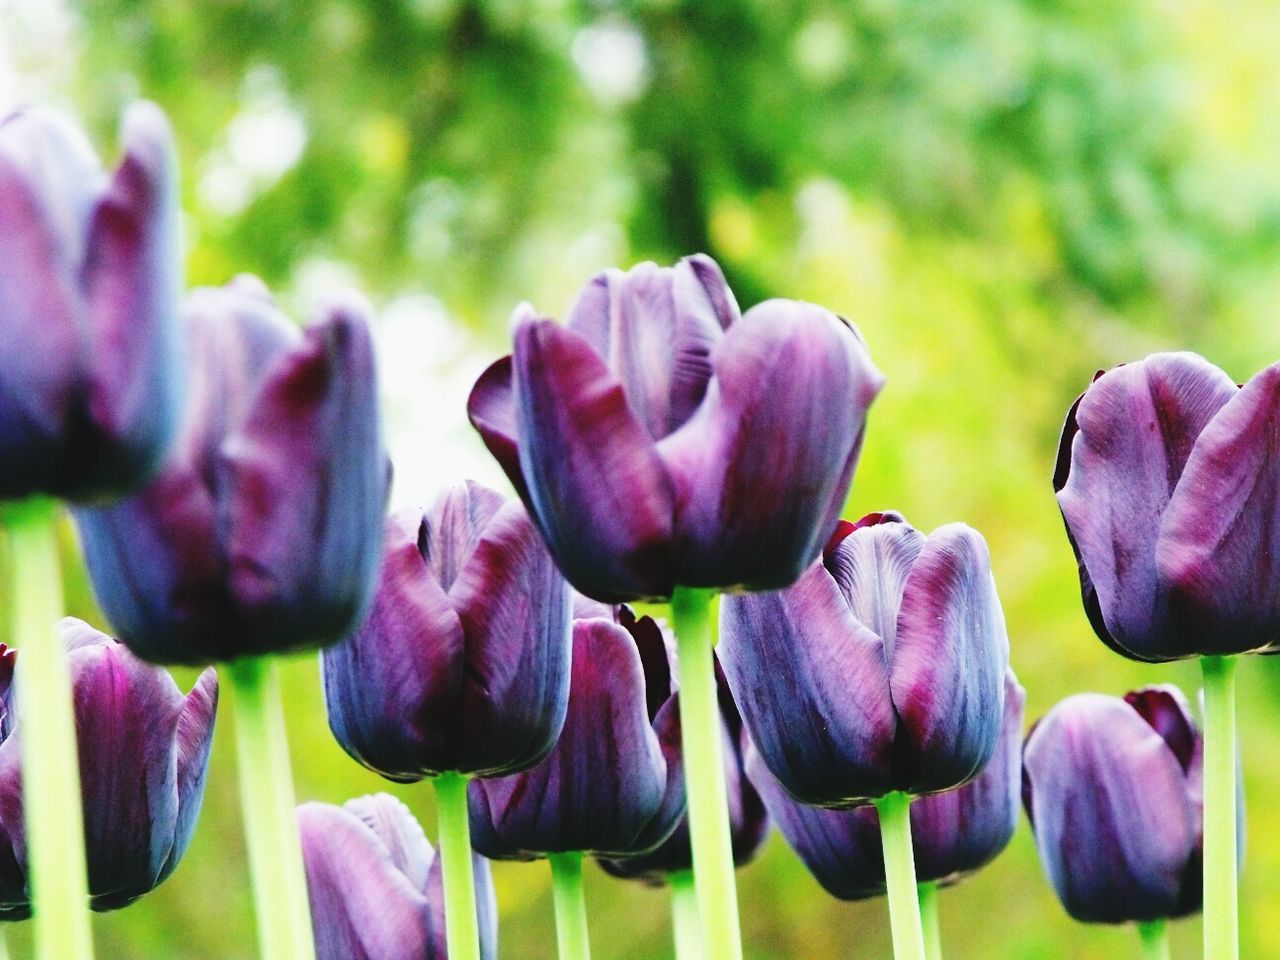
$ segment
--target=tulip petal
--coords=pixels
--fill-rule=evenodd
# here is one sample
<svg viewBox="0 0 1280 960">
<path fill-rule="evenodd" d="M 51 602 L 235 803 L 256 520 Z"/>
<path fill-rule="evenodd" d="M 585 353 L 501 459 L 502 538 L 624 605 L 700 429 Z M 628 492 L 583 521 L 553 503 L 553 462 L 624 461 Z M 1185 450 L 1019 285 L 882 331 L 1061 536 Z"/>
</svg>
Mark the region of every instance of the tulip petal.
<svg viewBox="0 0 1280 960">
<path fill-rule="evenodd" d="M 1069 470 L 1057 498 L 1083 570 L 1087 571 L 1086 597 L 1093 591 L 1111 642 L 1133 658 L 1165 661 L 1196 652 L 1198 638 L 1183 630 L 1171 615 L 1163 581 L 1157 573 L 1156 544 L 1163 516 L 1199 436 L 1209 422 L 1239 391 L 1226 374 L 1194 354 L 1156 354 L 1140 362 L 1113 369 L 1096 380 L 1077 406 Z"/>
<path fill-rule="evenodd" d="M 666 769 L 666 776 L 660 806 L 632 844 L 634 850 L 652 852 L 671 837 L 674 831 L 684 822 L 686 811 L 686 792 L 683 763 L 680 719 L 678 697 L 671 697 L 660 708 L 653 720 L 653 728 L 657 736 Z"/>
<path fill-rule="evenodd" d="M 450 590 L 467 560 L 472 554 L 486 527 L 506 500 L 501 494 L 473 481 L 466 482 L 443 491 L 426 515 L 422 518 L 418 546 L 430 576 L 446 593 Z"/>
<path fill-rule="evenodd" d="M 910 571 L 926 542 L 926 536 L 906 523 L 899 513 L 878 514 L 874 523 L 861 523 L 825 553 L 824 564 L 848 600 L 853 615 L 882 639 L 888 656 L 892 657 L 899 609 Z"/>
<path fill-rule="evenodd" d="M 393 781 L 414 781 L 430 770 L 449 769 L 454 761 L 453 729 L 461 695 L 465 643 L 462 624 L 442 589 L 431 575 L 419 550 L 420 513 L 401 512 L 385 524 L 386 551 L 372 609 L 363 624 L 347 639 L 322 650 L 321 659 L 325 703 L 331 729 L 338 742 L 356 760 Z"/>
<path fill-rule="evenodd" d="M 420 824 L 403 802 L 385 793 L 354 798 L 343 805 L 345 809 L 360 819 L 384 844 L 395 868 L 403 874 L 414 889 L 425 892 L 437 858 Z"/>
<path fill-rule="evenodd" d="M 711 357 L 715 372 L 702 405 L 690 420 L 658 448 L 675 484 L 677 499 L 677 582 L 694 586 L 740 586 L 750 590 L 777 589 L 791 584 L 820 552 L 844 502 L 860 448 L 867 411 L 883 382 L 859 339 L 842 320 L 817 306 L 775 299 L 752 308 L 726 335 Z"/>
<path fill-rule="evenodd" d="M 229 588 L 247 622 L 240 652 L 279 651 L 329 644 L 351 633 L 366 613 L 381 557 L 382 515 L 389 476 L 378 424 L 373 348 L 364 306 L 353 301 L 331 305 L 307 330 L 303 347 L 287 355 L 270 370 L 245 423 L 227 439 L 222 466 Z"/>
<path fill-rule="evenodd" d="M 217 674 L 212 667 L 202 672 L 193 688 L 184 701 L 178 720 L 176 732 L 177 791 L 178 809 L 171 848 L 158 876 L 157 883 L 167 878 L 173 871 L 189 846 L 202 807 L 212 743 L 218 696 Z"/>
<path fill-rule="evenodd" d="M 1082 693 L 1065 700 L 1038 723 L 1025 745 L 1024 762 L 1027 792 L 1040 855 L 1048 877 L 1068 913 L 1084 922 L 1146 921 L 1174 916 L 1177 911 L 1188 861 L 1193 854 L 1198 831 L 1188 799 L 1185 776 L 1179 762 L 1158 733 L 1133 709 L 1118 699 Z"/>
<path fill-rule="evenodd" d="M 897 720 L 888 696 L 889 676 L 882 641 L 854 617 L 838 586 L 820 562 L 815 562 L 791 589 L 770 593 L 724 595 L 721 602 L 720 640 L 716 651 L 746 726 L 763 759 L 793 797 L 807 803 L 845 806 L 859 799 L 879 796 L 892 789 L 892 754 Z"/>
<path fill-rule="evenodd" d="M 890 666 L 892 702 L 901 722 L 899 749 L 910 756 L 902 766 L 909 781 L 898 786 L 916 794 L 952 788 L 973 777 L 987 762 L 996 747 L 1003 710 L 1003 683 L 1010 653 L 1003 615 L 990 570 L 989 554 L 982 536 L 964 524 L 949 524 L 930 534 L 908 575 L 898 616 Z"/>
<path fill-rule="evenodd" d="M 1180 689 L 1169 683 L 1141 688 L 1126 694 L 1123 699 L 1160 735 L 1185 772 L 1190 771 L 1200 747 L 1200 737 L 1190 711 L 1190 707 Z"/>
<path fill-rule="evenodd" d="M 1155 547 L 1155 562 L 1169 590 L 1174 611 L 1186 620 L 1186 633 L 1196 641 L 1192 653 L 1225 655 L 1257 650 L 1280 643 L 1280 419 L 1280 363 L 1260 371 L 1213 416 L 1199 436 L 1169 502 Z"/>
<path fill-rule="evenodd" d="M 26 854 L 21 770 L 19 744 L 16 735 L 0 741 L 0 920 L 23 920 L 31 916 L 30 894 L 26 878 Z"/>
<path fill-rule="evenodd" d="M 479 934 L 480 960 L 496 960 L 498 939 L 496 896 L 488 860 L 474 853 L 472 859 L 475 897 Z M 438 856 L 432 864 L 426 888 L 428 901 L 431 906 L 432 939 L 433 949 L 423 960 L 447 960 L 445 907 L 442 863 Z"/>
<path fill-rule="evenodd" d="M 512 357 L 508 355 L 495 362 L 483 372 L 474 385 L 467 401 L 468 416 L 474 428 L 479 432 L 486 447 L 501 467 L 523 501 L 527 504 L 531 501 L 520 465 L 517 416 L 515 406 Z"/>
<path fill-rule="evenodd" d="M 548 320 L 522 322 L 515 334 L 515 383 L 519 424 L 521 468 L 533 502 L 531 512 L 566 578 L 585 594 L 605 602 L 670 595 L 673 586 L 668 560 L 674 504 L 671 482 L 648 433 L 629 408 L 621 384 L 583 337 Z"/>
</svg>

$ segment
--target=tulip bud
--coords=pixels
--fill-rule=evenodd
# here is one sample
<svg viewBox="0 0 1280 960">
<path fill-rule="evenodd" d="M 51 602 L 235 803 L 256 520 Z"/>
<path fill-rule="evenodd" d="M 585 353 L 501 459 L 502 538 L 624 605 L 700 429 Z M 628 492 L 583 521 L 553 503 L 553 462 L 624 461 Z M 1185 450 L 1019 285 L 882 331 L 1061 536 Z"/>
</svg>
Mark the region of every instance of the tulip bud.
<svg viewBox="0 0 1280 960">
<path fill-rule="evenodd" d="M 1280 518 L 1272 493 L 1280 482 L 1280 363 L 1262 370 L 1241 388 L 1209 362 L 1192 353 L 1162 353 L 1100 374 L 1067 414 L 1053 483 L 1079 567 L 1084 604 L 1092 626 L 1105 643 L 1128 658 L 1150 661 L 1280 649 L 1280 566 L 1271 561 Z"/>
<path fill-rule="evenodd" d="M 353 799 L 341 807 L 320 803 L 302 804 L 297 813 L 306 869 L 317 960 L 444 960 L 447 956 L 441 861 L 405 804 L 385 793 Z M 481 958 L 495 960 L 497 953 L 496 904 L 487 860 L 473 857 Z"/>
<path fill-rule="evenodd" d="M 926 537 L 894 513 L 872 514 L 855 524 L 842 521 L 823 554 L 792 587 L 776 592 L 724 596 L 721 606 L 721 638 L 717 651 L 749 733 L 763 760 L 788 793 L 801 802 L 833 807 L 848 806 L 895 791 L 930 794 L 957 786 L 977 775 L 995 751 L 1003 712 L 1003 677 L 1008 665 L 1008 640 L 983 537 L 963 524 L 947 524 Z"/>
<path fill-rule="evenodd" d="M 537 766 L 512 776 L 473 780 L 469 785 L 470 820 L 474 847 L 484 855 L 500 859 L 529 859 L 550 853 L 583 852 L 618 856 L 650 851 L 670 835 L 684 814 L 685 802 L 678 713 L 667 646 L 660 627 L 648 616 L 638 619 L 625 606 L 608 615 L 574 620 L 572 676 L 564 728 L 551 753 Z"/>
<path fill-rule="evenodd" d="M 467 408 L 473 424 L 520 493 L 564 574 L 583 593 L 606 602 L 670 596 L 675 585 L 766 590 L 791 584 L 818 552 L 843 503 L 861 447 L 866 412 L 884 382 L 854 328 L 822 308 L 794 301 L 768 300 L 742 315 L 717 265 L 702 254 L 665 269 L 646 262 L 627 272 L 609 270 L 588 284 L 573 309 L 566 329 L 522 306 L 516 311 L 514 353 L 489 367 L 474 386 Z"/>
<path fill-rule="evenodd" d="M 165 670 L 142 663 L 119 643 L 76 619 L 65 618 L 58 627 L 67 650 L 73 688 L 91 906 L 102 911 L 124 907 L 161 883 L 173 872 L 191 839 L 202 802 L 217 700 L 217 677 L 207 668 L 185 698 Z M 22 683 L 21 658 L 0 646 L 0 851 L 0 919 L 21 919 L 30 915 L 22 793 L 21 751 L 13 725 L 23 722 L 21 705 L 15 718 L 13 693 Z"/>
<path fill-rule="evenodd" d="M 407 510 L 387 522 L 385 560 L 370 616 L 348 639 L 322 652 L 322 673 L 330 726 L 339 743 L 359 762 L 392 780 L 409 781 L 448 770 L 487 776 L 518 771 L 537 763 L 550 751 L 560 731 L 568 704 L 571 652 L 569 591 L 521 505 L 470 481 L 444 492 L 426 514 Z"/>
<path fill-rule="evenodd" d="M 181 329 L 177 316 L 182 280 L 176 163 L 168 121 L 155 105 L 141 102 L 128 110 L 121 128 L 125 157 L 108 178 L 83 133 L 57 115 L 41 110 L 20 111 L 0 120 L 0 501 L 43 493 L 79 501 L 114 496 L 137 488 L 157 471 L 178 427 L 182 406 Z"/>
<path fill-rule="evenodd" d="M 1023 799 L 1034 829 L 1042 864 L 1063 906 L 1073 918 L 1086 922 L 1115 923 L 1172 918 L 1199 911 L 1202 895 L 1202 740 L 1179 689 L 1163 684 L 1130 693 L 1123 700 L 1097 694 L 1077 694 L 1061 702 L 1033 727 L 1024 748 Z"/>
<path fill-rule="evenodd" d="M 911 832 L 917 881 L 951 885 L 986 865 L 1005 849 L 1015 830 L 1020 810 L 1021 730 L 1025 693 L 1010 671 L 1006 672 L 1004 712 L 997 748 L 990 761 L 974 779 L 953 790 L 915 798 L 910 807 Z M 855 900 L 884 895 L 886 886 L 879 817 L 872 804 L 845 810 L 832 810 L 801 804 L 789 796 L 753 748 L 748 755 L 747 770 L 788 843 L 827 891 L 840 899 Z"/>
<path fill-rule="evenodd" d="M 113 504 L 77 509 L 76 515 L 97 600 L 128 646 L 151 661 L 191 664 L 326 645 L 350 633 L 365 615 L 377 574 L 389 473 L 379 426 L 372 342 L 363 303 L 353 299 L 332 302 L 303 333 L 278 312 L 260 281 L 244 276 L 223 288 L 194 290 L 184 310 L 192 348 L 192 399 L 178 445 L 158 476 L 138 494 Z"/>
</svg>

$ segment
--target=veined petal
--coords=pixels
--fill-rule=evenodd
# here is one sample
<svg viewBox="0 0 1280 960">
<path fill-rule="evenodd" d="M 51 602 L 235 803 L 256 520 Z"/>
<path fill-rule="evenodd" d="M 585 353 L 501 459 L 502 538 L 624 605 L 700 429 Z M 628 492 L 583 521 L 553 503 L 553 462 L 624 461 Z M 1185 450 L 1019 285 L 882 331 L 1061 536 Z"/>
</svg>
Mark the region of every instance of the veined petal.
<svg viewBox="0 0 1280 960">
<path fill-rule="evenodd" d="M 560 567 L 571 583 L 589 596 L 606 602 L 669 595 L 673 587 L 669 560 L 674 504 L 671 482 L 648 433 L 629 408 L 624 388 L 584 338 L 545 319 L 521 323 L 516 332 L 514 353 L 521 470 L 527 482 L 534 517 Z"/>
<path fill-rule="evenodd" d="M 431 577 L 446 593 L 450 590 L 464 565 L 472 554 L 489 523 L 505 502 L 503 495 L 469 479 L 442 492 L 422 519 L 418 545 Z"/>
<path fill-rule="evenodd" d="M 436 865 L 436 853 L 427 839 L 421 826 L 404 803 L 388 794 L 381 793 L 355 798 L 343 805 L 345 810 L 355 815 L 383 843 L 395 868 L 403 874 L 414 889 L 426 892 L 432 870 Z"/>
<path fill-rule="evenodd" d="M 1226 655 L 1261 649 L 1280 641 L 1280 363 L 1260 371 L 1218 410 L 1199 434 L 1164 516 L 1155 547 L 1155 561 L 1175 614 L 1185 620 L 1185 634 L 1196 645 L 1185 652 Z"/>
<path fill-rule="evenodd" d="M 178 809 L 171 847 L 157 881 L 163 881 L 173 872 L 190 843 L 202 806 L 210 756 L 218 697 L 217 672 L 211 667 L 201 673 L 194 687 L 184 700 L 176 728 L 175 743 L 177 770 L 176 782 Z"/>
<path fill-rule="evenodd" d="M 925 535 L 905 522 L 900 513 L 887 512 L 873 515 L 874 521 L 864 518 L 847 534 L 825 552 L 823 562 L 847 599 L 854 616 L 881 638 L 891 658 L 897 629 L 897 619 L 908 576 L 926 541 Z"/>
</svg>

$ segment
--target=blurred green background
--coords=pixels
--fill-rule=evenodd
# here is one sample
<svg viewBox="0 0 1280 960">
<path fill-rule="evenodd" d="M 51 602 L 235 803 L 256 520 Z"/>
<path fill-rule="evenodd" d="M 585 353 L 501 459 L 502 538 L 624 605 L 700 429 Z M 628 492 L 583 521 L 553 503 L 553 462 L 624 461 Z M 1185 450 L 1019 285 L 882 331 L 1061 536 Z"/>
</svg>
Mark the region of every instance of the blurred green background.
<svg viewBox="0 0 1280 960">
<path fill-rule="evenodd" d="M 1049 480 L 1062 414 L 1096 369 L 1159 349 L 1198 349 L 1241 380 L 1280 355 L 1280 90 L 1274 64 L 1275 8 L 1264 0 L 1114 0 L 1110 3 L 874 0 L 856 4 L 713 0 L 566 3 L 507 0 L 243 0 L 62 3 L 0 0 L 0 109 L 34 99 L 78 112 L 110 159 L 121 105 L 145 95 L 166 108 L 181 143 L 190 283 L 220 283 L 241 270 L 261 274 L 300 319 L 316 296 L 340 283 L 361 286 L 376 304 L 399 504 L 429 500 L 438 486 L 472 473 L 503 483 L 464 421 L 463 401 L 473 376 L 506 347 L 508 314 L 524 298 L 559 316 L 595 269 L 706 250 L 722 262 L 744 306 L 774 294 L 818 301 L 858 323 L 889 382 L 873 413 L 849 513 L 896 506 L 923 528 L 962 518 L 988 536 L 1031 719 L 1075 690 L 1123 691 L 1149 681 L 1198 686 L 1194 664 L 1147 667 L 1112 656 L 1089 632 Z M 133 907 L 94 919 L 102 958 L 237 960 L 256 956 L 228 717 L 220 717 L 203 817 L 190 853 L 169 882 Z M 993 960 L 1137 955 L 1134 931 L 1072 924 L 1043 880 L 1025 822 L 1007 853 L 940 900 L 947 956 Z M 739 879 L 748 956 L 759 959 L 889 957 L 885 902 L 845 905 L 826 896 L 777 837 Z M 1243 889 L 1243 957 L 1280 957 L 1274 878 L 1280 874 L 1280 772 L 1271 731 L 1280 723 L 1280 663 L 1251 657 L 1239 676 L 1249 828 Z M 390 786 L 355 765 L 329 737 L 312 655 L 288 665 L 289 717 L 299 798 L 336 801 Z M 594 951 L 600 960 L 671 956 L 665 896 L 621 883 L 591 869 L 587 886 Z M 497 866 L 504 959 L 553 957 L 552 916 L 544 864 Z M 98 622 L 68 527 L 66 571 L 71 611 Z M 1199 956 L 1199 922 L 1175 925 L 1174 956 Z M 429 787 L 393 788 L 435 831 Z M 28 930 L 10 930 L 15 958 L 29 957 Z"/>
</svg>

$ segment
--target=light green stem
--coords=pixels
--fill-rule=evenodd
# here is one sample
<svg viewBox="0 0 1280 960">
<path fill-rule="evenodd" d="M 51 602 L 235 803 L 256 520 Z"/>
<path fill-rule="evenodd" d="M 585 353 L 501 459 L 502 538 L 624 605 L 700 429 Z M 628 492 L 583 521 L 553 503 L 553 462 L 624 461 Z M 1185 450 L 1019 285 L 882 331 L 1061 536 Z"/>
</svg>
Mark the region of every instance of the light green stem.
<svg viewBox="0 0 1280 960">
<path fill-rule="evenodd" d="M 1167 923 L 1164 919 L 1142 922 L 1137 925 L 1142 947 L 1142 960 L 1169 960 L 1170 954 Z"/>
<path fill-rule="evenodd" d="M 56 627 L 63 610 L 56 530 L 57 505 L 52 500 L 34 499 L 5 509 L 13 559 L 12 638 L 19 651 L 16 689 L 19 721 L 16 726 L 21 748 L 24 813 L 28 852 L 28 881 L 33 901 L 35 953 L 40 960 L 87 960 L 94 955 L 89 915 L 82 803 L 72 694 L 68 658 Z"/>
<path fill-rule="evenodd" d="M 698 904 L 706 960 L 742 960 L 742 950 L 723 760 L 721 750 L 721 725 L 712 657 L 713 644 L 710 613 L 715 594 L 707 590 L 677 587 L 671 601 L 678 651 L 683 760 L 688 802 L 688 818 Z"/>
<path fill-rule="evenodd" d="M 228 671 L 239 761 L 241 797 L 262 960 L 314 960 L 315 953 L 305 872 L 302 855 L 277 666 L 272 657 L 245 657 L 231 662 Z"/>
<path fill-rule="evenodd" d="M 7 939 L 4 934 L 3 928 L 0 926 L 0 960 L 9 960 L 9 953 L 7 945 Z"/>
<path fill-rule="evenodd" d="M 942 960 L 942 954 L 938 906 L 938 884 L 934 882 L 918 883 L 918 896 L 927 960 Z"/>
<path fill-rule="evenodd" d="M 702 938 L 693 870 L 683 870 L 668 876 L 671 891 L 673 927 L 676 960 L 699 960 L 702 956 Z"/>
<path fill-rule="evenodd" d="M 444 886 L 447 953 L 450 960 L 479 960 L 480 950 L 467 796 L 467 776 L 456 772 L 444 772 L 433 779 L 437 803 L 438 831 Z"/>
<path fill-rule="evenodd" d="M 918 899 L 910 825 L 909 808 L 911 797 L 905 793 L 894 791 L 875 801 L 880 821 L 894 954 L 895 960 L 925 960 L 926 954 Z"/>
<path fill-rule="evenodd" d="M 552 884 L 559 960 L 590 960 L 590 951 L 582 874 L 583 854 L 575 852 L 548 855 L 552 876 Z"/>
<path fill-rule="evenodd" d="M 1201 657 L 1204 691 L 1204 829 L 1203 840 L 1204 874 L 1203 923 L 1205 960 L 1239 960 L 1238 939 L 1236 789 L 1236 748 L 1234 686 L 1235 657 Z"/>
</svg>

